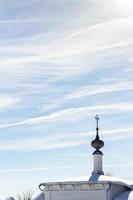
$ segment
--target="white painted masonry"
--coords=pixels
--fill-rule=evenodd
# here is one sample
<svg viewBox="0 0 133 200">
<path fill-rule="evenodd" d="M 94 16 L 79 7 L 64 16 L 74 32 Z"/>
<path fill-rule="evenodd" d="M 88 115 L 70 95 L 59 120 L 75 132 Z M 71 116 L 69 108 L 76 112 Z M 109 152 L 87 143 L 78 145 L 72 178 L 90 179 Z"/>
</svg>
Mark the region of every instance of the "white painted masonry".
<svg viewBox="0 0 133 200">
<path fill-rule="evenodd" d="M 99 154 L 94 154 L 93 157 L 93 174 L 98 174 L 98 172 L 101 172 L 103 171 L 102 160 L 103 155 Z M 103 174 L 104 173 L 102 173 L 102 174 Z"/>
<path fill-rule="evenodd" d="M 46 200 L 113 200 L 122 193 L 130 189 L 128 187 L 126 184 L 110 181 L 98 181 L 99 176 L 98 176 L 94 178 L 94 176 L 90 176 L 90 181 L 86 181 L 66 182 L 43 183 L 43 191 L 45 199 Z M 96 180 L 97 178 L 97 182 Z"/>
</svg>

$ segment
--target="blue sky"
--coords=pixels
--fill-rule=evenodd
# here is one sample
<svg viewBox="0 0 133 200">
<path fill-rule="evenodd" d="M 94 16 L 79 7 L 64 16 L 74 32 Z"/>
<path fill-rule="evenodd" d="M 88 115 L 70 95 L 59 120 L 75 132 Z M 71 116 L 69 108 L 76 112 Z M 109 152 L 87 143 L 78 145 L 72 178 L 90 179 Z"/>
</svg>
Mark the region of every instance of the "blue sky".
<svg viewBox="0 0 133 200">
<path fill-rule="evenodd" d="M 47 181 L 56 181 L 66 179 L 75 179 L 88 177 L 92 170 L 92 155 L 93 150 L 90 146 L 91 141 L 95 135 L 95 115 L 99 114 L 101 118 L 100 122 L 101 138 L 105 140 L 104 155 L 104 172 L 110 171 L 113 175 L 122 177 L 133 180 L 132 170 L 133 168 L 133 161 L 132 157 L 133 147 L 132 143 L 133 137 L 133 57 L 133 4 L 132 0 L 64 0 L 0 0 L 0 196 L 5 196 L 14 195 L 28 188 L 33 188 L 38 191 L 38 184 Z"/>
</svg>

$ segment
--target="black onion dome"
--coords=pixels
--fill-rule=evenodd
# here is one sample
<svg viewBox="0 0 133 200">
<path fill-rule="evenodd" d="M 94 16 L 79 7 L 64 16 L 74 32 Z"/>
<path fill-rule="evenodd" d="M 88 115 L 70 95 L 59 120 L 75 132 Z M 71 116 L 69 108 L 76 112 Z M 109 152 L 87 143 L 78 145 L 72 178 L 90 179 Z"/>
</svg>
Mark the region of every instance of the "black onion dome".
<svg viewBox="0 0 133 200">
<path fill-rule="evenodd" d="M 99 120 L 98 114 L 95 118 L 97 122 L 96 133 L 96 138 L 91 142 L 91 146 L 97 150 L 93 152 L 95 153 L 93 154 L 101 154 L 103 153 L 99 150 L 104 147 L 104 143 L 101 139 L 100 141 L 99 135 L 98 131 L 99 132 L 98 122 Z"/>
<path fill-rule="evenodd" d="M 91 146 L 97 150 L 100 150 L 103 146 L 104 148 L 104 142 L 103 141 L 99 139 L 99 135 L 97 134 L 96 138 L 94 138 L 96 139 L 91 142 Z"/>
</svg>

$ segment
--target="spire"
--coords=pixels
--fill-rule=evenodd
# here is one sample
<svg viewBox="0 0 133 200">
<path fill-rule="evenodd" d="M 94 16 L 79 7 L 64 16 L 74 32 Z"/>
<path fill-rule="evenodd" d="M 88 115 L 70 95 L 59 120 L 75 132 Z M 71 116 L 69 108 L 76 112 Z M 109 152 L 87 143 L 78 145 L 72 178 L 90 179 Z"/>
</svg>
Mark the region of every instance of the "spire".
<svg viewBox="0 0 133 200">
<path fill-rule="evenodd" d="M 100 140 L 99 139 L 99 121 L 100 119 L 98 115 L 95 116 L 96 124 L 96 139 Z"/>
<path fill-rule="evenodd" d="M 97 114 L 95 118 L 96 122 L 96 135 L 95 139 L 91 142 L 91 146 L 96 149 L 93 154 L 101 154 L 103 153 L 99 150 L 104 146 L 104 143 L 101 139 L 100 141 L 99 132 L 99 121 L 100 119 L 98 115 Z"/>
<path fill-rule="evenodd" d="M 99 121 L 100 119 L 98 115 L 97 114 L 95 118 L 96 122 L 96 135 L 95 139 L 91 142 L 91 146 L 96 150 L 93 153 L 93 170 L 92 175 L 103 175 L 104 173 L 102 169 L 102 158 L 103 154 L 100 150 L 104 145 L 104 143 L 101 139 L 100 141 L 99 132 Z"/>
</svg>

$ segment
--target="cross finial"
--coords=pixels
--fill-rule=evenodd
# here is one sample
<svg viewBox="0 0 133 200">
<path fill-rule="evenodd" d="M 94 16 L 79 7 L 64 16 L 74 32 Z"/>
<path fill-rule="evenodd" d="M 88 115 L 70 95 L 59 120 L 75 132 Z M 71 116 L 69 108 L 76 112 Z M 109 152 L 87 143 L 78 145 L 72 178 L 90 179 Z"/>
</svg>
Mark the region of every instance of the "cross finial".
<svg viewBox="0 0 133 200">
<path fill-rule="evenodd" d="M 97 127 L 96 128 L 98 129 L 98 124 L 100 119 L 98 115 L 95 116 L 96 121 L 96 125 Z"/>
</svg>

